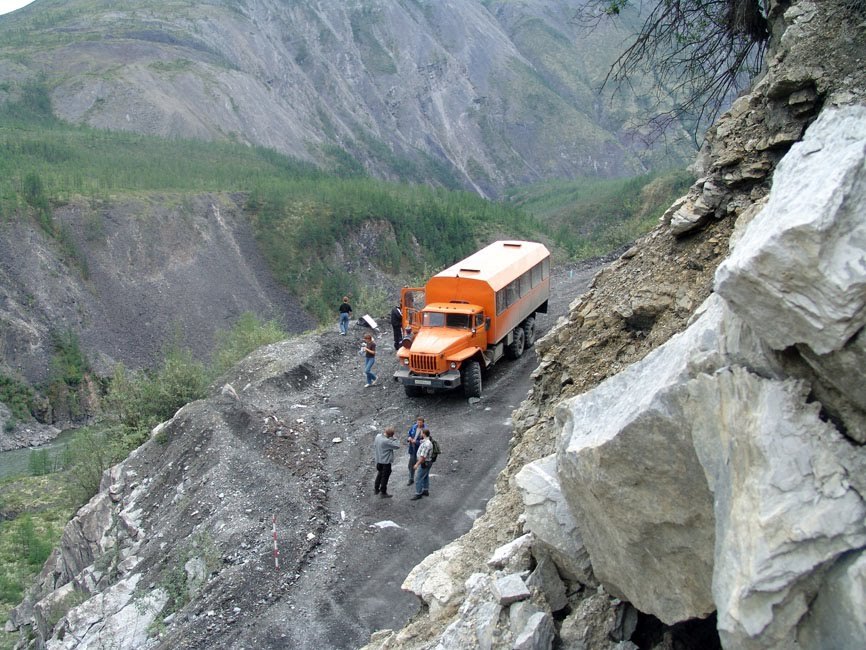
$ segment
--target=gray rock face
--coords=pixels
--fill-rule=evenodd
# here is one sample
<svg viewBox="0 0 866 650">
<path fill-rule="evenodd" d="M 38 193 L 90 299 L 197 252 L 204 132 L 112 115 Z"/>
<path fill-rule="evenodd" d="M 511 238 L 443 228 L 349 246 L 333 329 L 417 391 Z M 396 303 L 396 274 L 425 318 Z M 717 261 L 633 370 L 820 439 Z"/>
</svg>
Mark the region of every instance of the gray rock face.
<svg viewBox="0 0 866 650">
<path fill-rule="evenodd" d="M 716 543 L 712 590 L 718 611 L 718 628 L 726 647 L 753 648 L 792 647 L 795 643 L 797 622 L 808 612 L 808 604 L 816 594 L 815 583 L 842 554 L 860 548 L 866 541 L 866 504 L 846 478 L 857 469 L 852 462 L 850 445 L 831 426 L 819 420 L 817 405 L 806 403 L 805 387 L 798 382 L 762 379 L 741 368 L 696 377 L 689 385 L 689 400 L 685 415 L 693 424 L 696 447 L 714 495 Z"/>
<path fill-rule="evenodd" d="M 0 328 L 0 361 L 36 384 L 47 379 L 53 347 L 50 334 L 64 327 L 78 333 L 83 351 L 103 376 L 109 375 L 117 361 L 134 368 L 151 366 L 162 357 L 166 343 L 180 331 L 183 340 L 177 342 L 203 356 L 211 352 L 216 331 L 230 329 L 245 311 L 278 320 L 288 331 L 299 332 L 312 327 L 314 320 L 274 280 L 239 206 L 226 196 L 208 195 L 190 199 L 183 205 L 159 205 L 153 197 L 118 202 L 97 213 L 72 202 L 55 214 L 79 249 L 88 251 L 89 280 L 85 283 L 66 263 L 41 231 L 24 221 L 3 225 L 0 231 Z"/>
<path fill-rule="evenodd" d="M 857 648 L 866 638 L 866 554 L 852 554 L 836 564 L 827 575 L 817 598 L 811 606 L 809 615 L 802 624 L 798 638 L 800 646 L 806 650 L 820 650 L 824 648 Z"/>
<path fill-rule="evenodd" d="M 836 112 L 828 111 L 810 128 L 804 141 L 794 146 L 775 171 L 773 189 L 768 204 L 752 222 L 730 256 L 719 268 L 716 275 L 716 289 L 736 313 L 753 324 L 760 324 L 760 336 L 776 350 L 802 343 L 819 355 L 838 350 L 862 327 L 866 310 L 866 224 L 861 208 L 866 201 L 866 107 L 856 106 Z"/>
<path fill-rule="evenodd" d="M 559 480 L 598 577 L 608 590 L 668 623 L 718 612 L 718 629 L 725 648 L 793 648 L 798 639 L 845 638 L 860 630 L 864 616 L 857 612 L 836 628 L 826 602 L 846 611 L 862 597 L 858 559 L 866 542 L 866 501 L 859 481 L 865 453 L 820 416 L 821 405 L 806 399 L 813 389 L 805 378 L 786 378 L 786 367 L 811 367 L 813 382 L 831 384 L 848 399 L 845 430 L 861 430 L 866 416 L 861 408 L 863 375 L 859 338 L 848 340 L 866 324 L 863 287 L 866 280 L 862 218 L 864 176 L 863 139 L 853 144 L 846 134 L 866 132 L 866 109 L 858 107 L 825 113 L 785 161 L 765 209 L 745 227 L 732 256 L 717 272 L 721 297 L 710 297 L 693 325 L 639 362 L 557 409 L 561 430 L 558 457 Z M 822 189 L 784 174 L 815 162 L 840 183 L 825 178 Z M 773 350 L 796 344 L 806 351 L 799 362 Z M 801 254 L 810 269 L 784 269 Z M 796 205 L 807 205 L 808 219 L 790 214 Z M 812 614 L 810 603 L 825 603 Z"/>
<path fill-rule="evenodd" d="M 692 442 L 692 432 L 682 411 L 692 349 L 708 349 L 718 336 L 710 318 L 705 316 L 684 334 L 676 337 L 644 360 L 557 409 L 557 419 L 561 426 L 558 466 L 560 484 L 589 554 L 595 574 L 610 593 L 630 601 L 640 610 L 652 614 L 667 623 L 709 615 L 715 608 L 711 592 L 714 539 L 713 501 Z"/>
<path fill-rule="evenodd" d="M 515 477 L 514 481 L 521 493 L 525 509 L 525 527 L 534 533 L 538 540 L 547 546 L 549 553 L 555 557 L 557 564 L 570 579 L 577 580 L 585 584 L 592 582 L 592 569 L 578 529 L 560 486 L 556 473 L 556 457 L 552 455 L 544 459 L 527 464 Z"/>
</svg>

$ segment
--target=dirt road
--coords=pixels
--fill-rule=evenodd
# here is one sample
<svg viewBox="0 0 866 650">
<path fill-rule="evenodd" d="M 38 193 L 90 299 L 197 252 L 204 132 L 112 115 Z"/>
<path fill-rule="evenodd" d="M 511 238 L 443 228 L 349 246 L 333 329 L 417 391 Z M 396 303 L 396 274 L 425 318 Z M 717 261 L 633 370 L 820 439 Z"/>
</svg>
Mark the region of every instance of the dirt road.
<svg viewBox="0 0 866 650">
<path fill-rule="evenodd" d="M 495 477 L 505 465 L 511 432 L 510 416 L 525 397 L 537 359 L 532 349 L 515 362 L 503 361 L 486 377 L 481 401 L 471 405 L 459 392 L 408 398 L 391 376 L 396 368 L 389 331 L 383 331 L 378 339 L 380 352 L 374 371 L 379 375 L 379 385 L 364 389 L 361 360 L 354 352 L 362 331 L 355 327 L 348 337 L 326 332 L 333 340 L 335 363 L 342 366 L 337 379 L 321 387 L 328 405 L 320 413 L 323 438 L 340 439 L 326 456 L 326 473 L 330 480 L 327 499 L 328 521 L 316 554 L 299 575 L 289 594 L 272 605 L 261 622 L 261 647 L 324 648 L 352 648 L 366 644 L 372 631 L 385 628 L 400 628 L 419 607 L 418 599 L 399 588 L 409 571 L 427 555 L 466 532 L 492 496 Z M 383 499 L 373 494 L 374 467 L 370 456 L 373 437 L 386 426 L 395 425 L 400 439 L 417 415 L 423 415 L 443 450 L 431 473 L 429 498 L 411 501 L 405 444 L 398 453 L 390 483 L 391 499 Z M 585 289 L 600 265 L 554 271 L 550 313 L 538 319 L 542 335 Z"/>
</svg>

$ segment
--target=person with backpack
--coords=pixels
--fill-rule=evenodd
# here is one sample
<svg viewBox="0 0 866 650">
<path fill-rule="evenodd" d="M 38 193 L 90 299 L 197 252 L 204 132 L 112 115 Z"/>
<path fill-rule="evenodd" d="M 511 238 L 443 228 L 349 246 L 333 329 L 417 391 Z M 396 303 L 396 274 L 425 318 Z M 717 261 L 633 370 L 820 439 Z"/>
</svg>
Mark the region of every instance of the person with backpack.
<svg viewBox="0 0 866 650">
<path fill-rule="evenodd" d="M 414 482 L 415 466 L 417 462 L 417 453 L 418 447 L 421 441 L 421 433 L 425 426 L 425 422 L 424 418 L 419 416 L 409 429 L 407 438 L 408 456 L 408 472 L 409 476 L 407 485 L 412 485 Z"/>
<path fill-rule="evenodd" d="M 415 465 L 415 493 L 410 500 L 418 500 L 425 496 L 429 496 L 429 473 L 434 459 L 433 448 L 433 441 L 429 429 L 424 428 L 421 433 L 422 439 L 417 451 L 417 461 Z"/>
</svg>

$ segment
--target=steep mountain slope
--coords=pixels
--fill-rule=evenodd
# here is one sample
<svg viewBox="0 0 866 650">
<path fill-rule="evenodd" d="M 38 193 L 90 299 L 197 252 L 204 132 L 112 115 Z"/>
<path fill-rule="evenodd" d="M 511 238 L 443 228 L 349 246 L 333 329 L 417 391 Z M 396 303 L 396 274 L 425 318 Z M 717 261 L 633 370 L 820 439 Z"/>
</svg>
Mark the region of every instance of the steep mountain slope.
<svg viewBox="0 0 866 650">
<path fill-rule="evenodd" d="M 275 280 L 256 243 L 248 220 L 231 197 L 223 195 L 184 196 L 150 195 L 109 202 L 97 209 L 73 202 L 57 210 L 54 218 L 65 227 L 79 250 L 87 251 L 87 274 L 64 259 L 55 242 L 27 220 L 0 224 L 0 320 L 4 325 L 0 341 L 2 348 L 0 368 L 6 367 L 35 385 L 49 379 L 52 333 L 74 331 L 98 373 L 106 377 L 117 362 L 136 368 L 151 366 L 173 340 L 204 358 L 213 349 L 215 332 L 229 329 L 244 311 L 276 319 L 289 331 L 300 332 L 316 323 Z"/>
<path fill-rule="evenodd" d="M 640 80 L 633 96 L 600 97 L 597 88 L 626 35 L 611 24 L 589 31 L 574 22 L 575 3 L 553 0 L 519 3 L 476 0 L 437 2 L 411 0 L 346 3 L 339 0 L 285 3 L 272 0 L 131 3 L 39 0 L 25 10 L 0 20 L 0 100 L 25 80 L 40 77 L 50 83 L 55 113 L 72 122 L 165 136 L 233 140 L 262 145 L 336 169 L 347 164 L 346 154 L 375 175 L 466 187 L 493 197 L 509 186 L 550 178 L 624 176 L 675 163 L 691 149 L 684 138 L 667 151 L 645 147 L 632 129 L 640 121 Z"/>
</svg>

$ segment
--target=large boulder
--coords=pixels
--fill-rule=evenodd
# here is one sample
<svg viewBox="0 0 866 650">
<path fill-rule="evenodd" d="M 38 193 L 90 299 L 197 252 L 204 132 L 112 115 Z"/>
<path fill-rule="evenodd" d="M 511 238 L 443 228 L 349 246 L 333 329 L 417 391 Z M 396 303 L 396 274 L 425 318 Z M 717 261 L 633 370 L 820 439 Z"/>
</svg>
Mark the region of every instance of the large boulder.
<svg viewBox="0 0 866 650">
<path fill-rule="evenodd" d="M 818 354 L 825 354 L 842 348 L 862 327 L 866 313 L 866 223 L 863 217 L 863 206 L 866 202 L 866 106 L 852 106 L 836 111 L 826 111 L 809 129 L 803 141 L 796 144 L 778 166 L 768 204 L 753 220 L 727 260 L 721 264 L 716 273 L 716 290 L 740 316 L 759 327 L 763 339 L 775 349 L 781 350 L 802 343 Z"/>
<path fill-rule="evenodd" d="M 842 555 L 866 545 L 866 504 L 847 478 L 857 470 L 856 450 L 829 424 L 820 420 L 818 403 L 807 403 L 808 388 L 799 381 L 766 379 L 737 367 L 697 377 L 688 385 L 690 399 L 684 402 L 684 416 L 691 422 L 696 451 L 713 492 L 716 527 L 716 543 L 713 574 L 713 594 L 718 610 L 718 628 L 725 647 L 749 649 L 795 647 L 798 622 L 808 611 L 810 602 L 822 591 L 834 589 L 827 584 L 818 589 L 824 574 Z"/>
<path fill-rule="evenodd" d="M 546 546 L 546 550 L 567 577 L 585 584 L 593 582 L 592 568 L 575 520 L 562 492 L 556 472 L 556 455 L 551 455 L 545 458 L 528 464 L 521 469 L 513 479 L 521 494 L 525 509 L 525 528 L 533 532 L 540 543 Z"/>
<path fill-rule="evenodd" d="M 687 330 L 637 364 L 603 382 L 596 388 L 559 405 L 555 415 L 561 426 L 558 471 L 562 491 L 572 510 L 580 535 L 590 555 L 595 575 L 610 593 L 633 603 L 639 609 L 669 624 L 691 618 L 707 616 L 715 610 L 711 589 L 714 541 L 713 499 L 692 441 L 689 423 L 683 414 L 682 405 L 687 396 L 686 384 L 690 376 L 690 360 L 697 350 L 717 350 L 719 306 Z"/>
<path fill-rule="evenodd" d="M 866 542 L 865 451 L 843 434 L 866 430 L 862 331 L 866 323 L 866 225 L 861 216 L 866 197 L 866 107 L 826 112 L 780 167 L 766 207 L 743 228 L 731 258 L 717 272 L 718 294 L 709 298 L 687 330 L 593 390 L 560 404 L 555 415 L 561 430 L 557 459 L 560 484 L 598 577 L 606 589 L 670 624 L 717 610 L 719 631 L 724 647 L 754 649 L 794 647 L 800 639 L 811 648 L 822 639 L 855 638 L 866 618 L 856 610 L 864 591 L 860 554 Z M 842 626 L 831 608 L 851 612 Z"/>
</svg>

